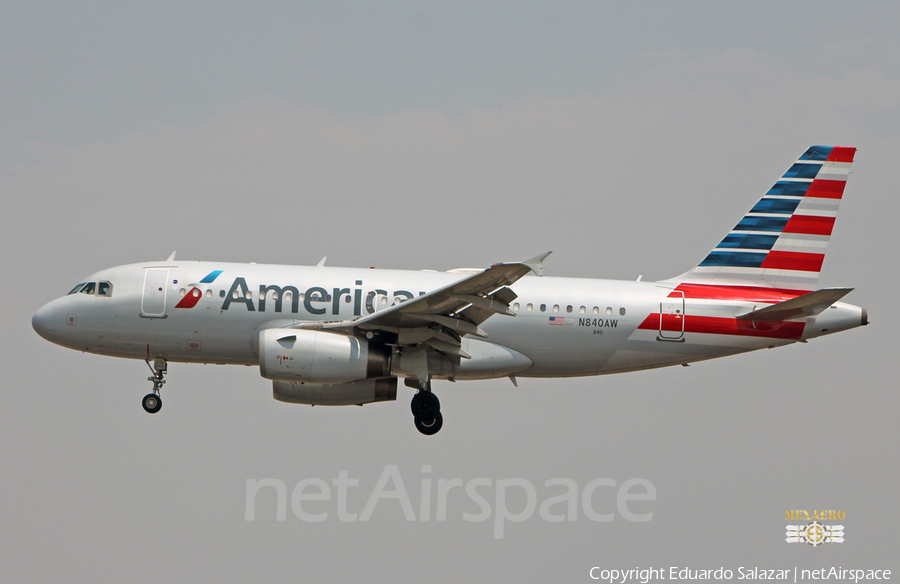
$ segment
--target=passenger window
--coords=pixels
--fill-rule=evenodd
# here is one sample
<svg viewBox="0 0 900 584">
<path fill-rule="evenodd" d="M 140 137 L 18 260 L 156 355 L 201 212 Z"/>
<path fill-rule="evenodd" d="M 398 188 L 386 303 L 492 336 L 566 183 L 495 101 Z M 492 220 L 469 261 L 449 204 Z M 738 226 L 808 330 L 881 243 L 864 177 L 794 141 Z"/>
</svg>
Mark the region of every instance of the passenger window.
<svg viewBox="0 0 900 584">
<path fill-rule="evenodd" d="M 98 283 L 98 295 L 101 296 L 108 297 L 112 295 L 112 286 L 110 282 L 104 281 Z"/>
<path fill-rule="evenodd" d="M 226 292 L 223 288 L 221 291 L 220 289 L 219 296 L 221 298 L 225 298 L 226 294 Z"/>
<path fill-rule="evenodd" d="M 80 291 L 80 293 L 85 294 L 93 295 L 95 290 L 96 284 L 95 282 L 88 282 Z"/>
<path fill-rule="evenodd" d="M 86 283 L 80 283 L 77 285 L 68 293 L 69 295 L 74 294 L 80 290 L 85 284 Z"/>
<path fill-rule="evenodd" d="M 212 291 L 209 289 L 207 289 L 206 292 L 206 296 L 207 298 L 211 298 L 212 296 Z"/>
<path fill-rule="evenodd" d="M 599 307 L 595 306 L 596 307 L 593 307 L 592 313 L 596 315 L 600 313 L 600 311 Z"/>
<path fill-rule="evenodd" d="M 581 314 L 585 314 L 586 312 L 586 308 L 585 306 L 581 306 L 579 310 L 579 311 Z"/>
<path fill-rule="evenodd" d="M 626 313 L 626 309 L 623 307 L 622 306 L 619 310 L 619 314 L 622 316 L 624 316 Z"/>
<path fill-rule="evenodd" d="M 568 305 L 566 309 L 567 314 L 568 313 L 572 313 L 573 311 L 573 307 L 572 305 Z"/>
<path fill-rule="evenodd" d="M 513 310 L 517 312 L 519 311 L 520 307 L 519 303 L 515 303 L 513 306 Z"/>
<path fill-rule="evenodd" d="M 186 293 L 186 289 L 185 288 L 181 288 L 179 291 L 179 296 L 184 297 Z"/>
<path fill-rule="evenodd" d="M 608 315 L 612 315 L 612 309 L 611 307 L 607 307 L 606 310 L 606 314 Z"/>
<path fill-rule="evenodd" d="M 540 310 L 541 312 L 545 312 L 546 310 L 546 304 L 541 304 L 540 306 Z"/>
<path fill-rule="evenodd" d="M 526 306 L 526 311 L 533 311 L 533 305 L 532 303 L 528 303 Z"/>
<path fill-rule="evenodd" d="M 558 313 L 560 308 L 559 305 L 554 305 L 553 307 L 553 311 L 554 313 Z"/>
</svg>

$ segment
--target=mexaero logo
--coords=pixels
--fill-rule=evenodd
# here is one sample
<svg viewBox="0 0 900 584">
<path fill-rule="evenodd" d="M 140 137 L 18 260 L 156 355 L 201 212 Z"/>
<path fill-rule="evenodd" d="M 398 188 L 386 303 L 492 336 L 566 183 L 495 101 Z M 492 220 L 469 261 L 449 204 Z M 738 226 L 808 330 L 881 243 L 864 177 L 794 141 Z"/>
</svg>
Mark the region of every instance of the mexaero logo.
<svg viewBox="0 0 900 584">
<path fill-rule="evenodd" d="M 820 523 L 825 520 L 844 520 L 847 514 L 842 510 L 813 511 L 799 510 L 787 510 L 785 520 L 793 520 L 804 519 L 810 521 L 804 525 L 786 525 L 786 543 L 805 543 L 812 547 L 818 547 L 826 543 L 842 543 L 844 539 L 844 526 Z"/>
<path fill-rule="evenodd" d="M 194 285 L 176 305 L 175 308 L 193 308 L 199 301 L 202 296 L 202 291 Z M 224 271 L 222 270 L 215 270 L 206 275 L 199 283 L 208 284 L 214 282 L 217 277 Z"/>
</svg>

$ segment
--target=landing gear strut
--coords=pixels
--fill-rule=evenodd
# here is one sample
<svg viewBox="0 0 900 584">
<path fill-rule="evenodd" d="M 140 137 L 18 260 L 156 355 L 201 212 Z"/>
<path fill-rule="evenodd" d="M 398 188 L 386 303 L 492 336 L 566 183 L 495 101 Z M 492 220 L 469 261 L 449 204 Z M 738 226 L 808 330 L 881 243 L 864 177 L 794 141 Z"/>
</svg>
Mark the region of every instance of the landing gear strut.
<svg viewBox="0 0 900 584">
<path fill-rule="evenodd" d="M 440 403 L 437 397 L 431 390 L 431 385 L 430 381 L 413 396 L 411 403 L 411 409 L 414 416 L 415 426 L 422 434 L 429 435 L 435 434 L 441 429 L 443 421 L 440 411 Z"/>
<path fill-rule="evenodd" d="M 160 395 L 161 388 L 167 382 L 164 378 L 167 368 L 167 362 L 163 359 L 155 359 L 152 364 L 149 359 L 145 360 L 153 375 L 147 379 L 153 383 L 153 392 L 143 397 L 142 405 L 146 412 L 153 414 L 159 412 L 162 406 Z"/>
</svg>

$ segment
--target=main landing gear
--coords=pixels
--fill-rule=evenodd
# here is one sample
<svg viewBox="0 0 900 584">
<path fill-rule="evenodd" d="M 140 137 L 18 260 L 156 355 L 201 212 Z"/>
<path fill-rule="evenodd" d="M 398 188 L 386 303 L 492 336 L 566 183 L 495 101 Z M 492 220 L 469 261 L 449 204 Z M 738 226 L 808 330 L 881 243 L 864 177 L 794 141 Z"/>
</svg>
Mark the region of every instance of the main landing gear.
<svg viewBox="0 0 900 584">
<path fill-rule="evenodd" d="M 164 378 L 167 368 L 167 362 L 163 359 L 156 359 L 151 363 L 149 359 L 145 360 L 153 375 L 147 379 L 153 383 L 153 392 L 143 397 L 142 405 L 146 412 L 153 414 L 159 412 L 162 406 L 160 395 L 161 388 L 167 382 Z"/>
<path fill-rule="evenodd" d="M 431 390 L 430 380 L 426 385 L 419 390 L 413 397 L 411 403 L 411 409 L 414 416 L 415 426 L 422 434 L 429 435 L 435 434 L 441 429 L 443 421 L 440 411 L 440 403 L 437 397 Z"/>
</svg>

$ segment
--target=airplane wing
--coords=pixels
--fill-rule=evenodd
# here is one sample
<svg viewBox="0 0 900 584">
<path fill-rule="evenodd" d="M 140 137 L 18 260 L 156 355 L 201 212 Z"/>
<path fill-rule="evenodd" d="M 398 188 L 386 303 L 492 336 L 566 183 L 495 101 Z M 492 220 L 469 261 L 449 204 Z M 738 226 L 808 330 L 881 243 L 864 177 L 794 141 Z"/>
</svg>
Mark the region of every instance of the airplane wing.
<svg viewBox="0 0 900 584">
<path fill-rule="evenodd" d="M 499 263 L 446 286 L 372 314 L 348 321 L 317 323 L 302 323 L 294 326 L 357 336 L 369 336 L 365 333 L 376 333 L 385 338 L 390 344 L 405 345 L 427 344 L 447 355 L 458 359 L 470 357 L 461 348 L 461 337 L 466 334 L 487 337 L 478 325 L 495 314 L 515 316 L 509 305 L 518 296 L 508 287 L 530 271 L 542 276 L 542 262 L 552 252 L 547 252 L 526 261 L 513 263 Z"/>
<path fill-rule="evenodd" d="M 825 288 L 775 304 L 737 316 L 736 319 L 754 321 L 780 321 L 818 315 L 850 292 L 854 288 Z"/>
</svg>

